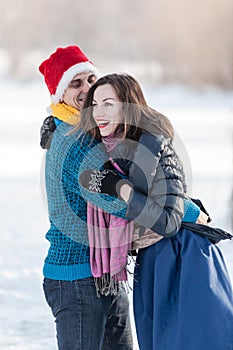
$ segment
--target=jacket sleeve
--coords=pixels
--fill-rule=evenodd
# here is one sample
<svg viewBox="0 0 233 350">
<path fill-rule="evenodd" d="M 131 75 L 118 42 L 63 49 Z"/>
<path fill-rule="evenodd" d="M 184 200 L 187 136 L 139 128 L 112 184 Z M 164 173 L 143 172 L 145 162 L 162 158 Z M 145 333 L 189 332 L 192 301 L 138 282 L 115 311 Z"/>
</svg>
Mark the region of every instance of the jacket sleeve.
<svg viewBox="0 0 233 350">
<path fill-rule="evenodd" d="M 154 231 L 165 236 L 175 234 L 179 227 L 180 223 L 180 216 L 183 217 L 183 196 L 181 200 L 180 195 L 182 188 L 180 181 L 174 178 L 166 180 L 163 175 L 158 177 L 159 162 L 162 154 L 164 140 L 160 139 L 155 141 L 153 138 L 152 149 L 153 153 L 148 150 L 148 141 L 151 141 L 149 135 L 145 139 L 142 137 L 139 144 L 142 148 L 135 150 L 134 161 L 129 170 L 129 177 L 134 186 L 133 196 L 129 204 L 117 198 L 102 194 L 94 194 L 79 186 L 78 179 L 80 173 L 87 169 L 99 169 L 108 160 L 108 156 L 105 151 L 103 144 L 94 141 L 90 146 L 90 139 L 87 138 L 74 141 L 66 154 L 63 166 L 62 177 L 63 186 L 67 196 L 71 196 L 73 192 L 81 196 L 87 201 L 116 216 L 130 220 L 134 219 L 139 224 L 146 227 L 150 227 Z M 151 196 L 148 190 L 148 185 L 152 188 L 152 182 L 154 187 L 158 190 L 156 194 L 154 189 Z M 167 194 L 166 187 L 164 190 L 164 184 L 170 186 L 171 193 Z M 148 179 L 148 174 L 154 173 L 157 168 L 157 173 L 156 182 L 154 174 Z M 140 153 L 146 153 L 144 158 Z M 160 194 L 159 190 L 163 191 Z"/>
<path fill-rule="evenodd" d="M 172 146 L 171 141 L 161 136 L 155 136 L 148 134 L 143 134 L 140 139 L 134 157 L 132 164 L 129 170 L 129 180 L 135 185 L 128 203 L 127 218 L 136 222 L 142 225 L 150 228 L 157 233 L 165 237 L 170 237 L 176 234 L 180 227 L 184 212 L 184 189 L 181 165 L 177 156 Z"/>
</svg>

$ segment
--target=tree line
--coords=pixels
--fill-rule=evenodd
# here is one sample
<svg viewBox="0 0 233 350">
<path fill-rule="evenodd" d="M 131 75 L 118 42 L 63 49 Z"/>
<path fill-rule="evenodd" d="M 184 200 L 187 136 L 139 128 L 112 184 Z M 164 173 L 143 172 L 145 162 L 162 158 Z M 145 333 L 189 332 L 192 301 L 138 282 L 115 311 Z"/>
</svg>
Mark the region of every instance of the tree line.
<svg viewBox="0 0 233 350">
<path fill-rule="evenodd" d="M 35 64 L 58 46 L 65 46 L 71 44 L 79 44 L 90 57 L 94 57 L 98 66 L 113 67 L 120 67 L 120 63 L 126 62 L 134 68 L 135 72 L 160 81 L 177 81 L 194 84 L 212 84 L 226 88 L 233 88 L 233 38 L 232 34 L 233 12 L 233 4 L 232 0 L 171 0 L 120 0 L 116 1 L 98 0 L 0 0 L 0 49 L 6 51 L 9 56 L 9 74 L 17 77 L 22 72 L 29 74 Z"/>
</svg>

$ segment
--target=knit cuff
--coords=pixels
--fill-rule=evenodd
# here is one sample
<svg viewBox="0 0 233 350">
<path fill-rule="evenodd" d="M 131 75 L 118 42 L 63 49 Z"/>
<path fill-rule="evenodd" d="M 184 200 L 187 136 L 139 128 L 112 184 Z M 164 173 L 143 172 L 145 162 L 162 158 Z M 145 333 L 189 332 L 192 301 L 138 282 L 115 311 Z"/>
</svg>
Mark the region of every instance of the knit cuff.
<svg viewBox="0 0 233 350">
<path fill-rule="evenodd" d="M 195 223 L 200 214 L 200 208 L 190 199 L 188 199 L 184 198 L 184 215 L 182 221 L 183 222 L 190 222 Z"/>
</svg>

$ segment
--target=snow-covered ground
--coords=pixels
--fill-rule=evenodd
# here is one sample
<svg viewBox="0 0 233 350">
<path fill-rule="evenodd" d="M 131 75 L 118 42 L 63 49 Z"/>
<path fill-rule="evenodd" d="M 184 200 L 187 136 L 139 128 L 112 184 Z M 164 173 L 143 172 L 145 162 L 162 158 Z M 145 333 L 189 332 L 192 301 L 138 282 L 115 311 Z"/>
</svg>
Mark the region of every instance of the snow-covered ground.
<svg viewBox="0 0 233 350">
<path fill-rule="evenodd" d="M 0 209 L 1 213 L 0 230 L 0 297 L 0 350 L 41 350 L 56 350 L 55 333 L 53 319 L 45 302 L 41 286 L 42 278 L 41 274 L 43 262 L 48 246 L 44 237 L 48 224 L 45 207 L 42 199 L 40 185 L 40 169 L 44 152 L 39 148 L 39 129 L 42 121 L 46 115 L 46 108 L 49 103 L 49 97 L 46 90 L 41 84 L 35 83 L 20 84 L 2 80 L 0 84 L 0 92 L 2 99 L 1 125 L 0 132 L 0 157 L 1 161 L 0 184 Z M 202 198 L 213 219 L 212 224 L 230 231 L 230 216 L 232 212 L 232 202 L 230 205 L 230 196 L 232 189 L 232 149 L 233 93 L 225 93 L 212 89 L 204 90 L 197 92 L 175 86 L 145 89 L 145 93 L 151 105 L 165 114 L 171 119 L 176 131 L 185 144 L 187 152 L 183 152 L 184 162 L 187 169 L 190 191 L 194 197 Z M 220 244 L 227 262 L 233 280 L 233 260 L 232 256 L 233 242 L 228 241 Z"/>
</svg>

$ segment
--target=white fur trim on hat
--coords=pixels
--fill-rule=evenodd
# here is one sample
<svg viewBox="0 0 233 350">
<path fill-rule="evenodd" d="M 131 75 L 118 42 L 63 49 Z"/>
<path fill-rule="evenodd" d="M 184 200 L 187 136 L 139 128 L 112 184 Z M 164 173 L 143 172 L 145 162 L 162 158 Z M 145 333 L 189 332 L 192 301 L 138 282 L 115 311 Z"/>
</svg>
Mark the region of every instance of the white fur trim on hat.
<svg viewBox="0 0 233 350">
<path fill-rule="evenodd" d="M 93 64 L 88 61 L 84 62 L 82 62 L 70 67 L 67 71 L 65 71 L 57 87 L 55 95 L 51 95 L 51 100 L 53 104 L 56 104 L 60 102 L 65 91 L 75 75 L 86 72 L 91 72 L 97 76 L 98 77 L 99 76 L 99 72 L 98 70 Z"/>
</svg>

